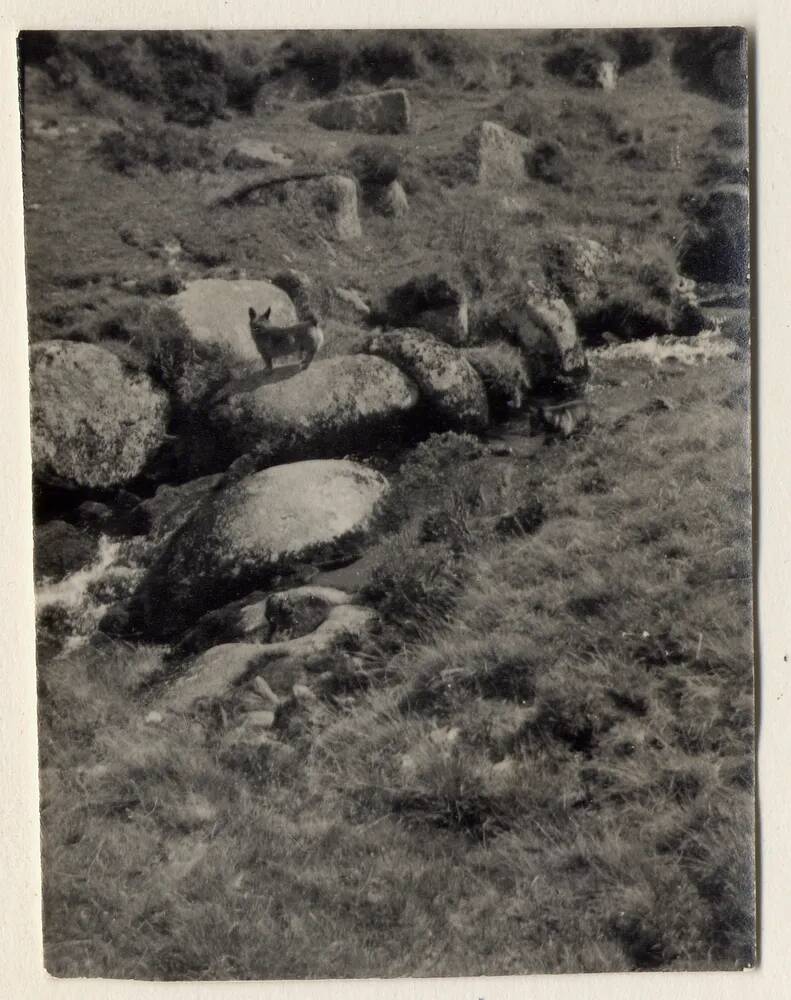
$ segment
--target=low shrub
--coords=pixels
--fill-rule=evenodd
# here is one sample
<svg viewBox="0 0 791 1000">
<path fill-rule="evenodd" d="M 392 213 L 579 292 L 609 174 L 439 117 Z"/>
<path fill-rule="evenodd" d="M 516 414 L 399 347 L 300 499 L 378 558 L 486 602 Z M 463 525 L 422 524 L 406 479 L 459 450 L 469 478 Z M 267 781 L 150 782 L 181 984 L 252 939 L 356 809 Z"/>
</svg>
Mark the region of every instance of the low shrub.
<svg viewBox="0 0 791 1000">
<path fill-rule="evenodd" d="M 108 168 L 127 175 L 133 175 L 141 168 L 150 166 L 164 173 L 185 169 L 214 170 L 218 162 L 216 149 L 208 138 L 174 124 L 163 126 L 124 123 L 124 127 L 103 133 L 95 150 L 98 156 Z"/>
<path fill-rule="evenodd" d="M 604 36 L 606 42 L 616 55 L 620 72 L 624 73 L 645 65 L 653 59 L 657 52 L 657 35 L 655 31 L 645 30 L 632 30 L 626 29 L 609 31 Z"/>
<path fill-rule="evenodd" d="M 381 548 L 380 556 L 362 592 L 363 597 L 377 608 L 385 624 L 396 628 L 401 642 L 426 637 L 434 630 L 446 624 L 464 585 L 466 574 L 463 559 L 456 558 L 449 547 L 442 542 L 420 542 L 417 532 L 410 525 L 391 537 Z"/>
<path fill-rule="evenodd" d="M 562 146 L 554 142 L 540 142 L 527 158 L 527 168 L 530 176 L 550 184 L 562 186 L 567 186 L 573 175 L 574 169 L 570 158 Z"/>
<path fill-rule="evenodd" d="M 744 106 L 747 98 L 747 38 L 744 29 L 736 27 L 707 27 L 701 28 L 680 29 L 676 32 L 672 54 L 672 63 L 689 89 L 733 106 Z"/>
<path fill-rule="evenodd" d="M 353 148 L 349 155 L 349 164 L 354 175 L 363 186 L 384 186 L 390 184 L 398 178 L 401 165 L 399 153 L 386 143 L 382 142 L 367 142 Z"/>
<path fill-rule="evenodd" d="M 178 314 L 168 306 L 135 304 L 99 317 L 95 323 L 95 335 L 108 347 L 127 361 L 146 371 L 153 381 L 164 388 L 185 408 L 196 407 L 220 386 L 230 380 L 232 364 L 229 354 L 221 347 L 200 343 L 194 340 Z"/>
</svg>

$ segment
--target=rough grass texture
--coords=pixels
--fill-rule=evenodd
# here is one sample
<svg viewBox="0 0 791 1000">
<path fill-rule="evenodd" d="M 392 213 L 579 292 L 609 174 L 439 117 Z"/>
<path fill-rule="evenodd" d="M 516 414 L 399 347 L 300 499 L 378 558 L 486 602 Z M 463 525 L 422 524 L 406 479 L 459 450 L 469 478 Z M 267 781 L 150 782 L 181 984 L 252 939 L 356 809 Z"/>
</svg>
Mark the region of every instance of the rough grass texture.
<svg viewBox="0 0 791 1000">
<path fill-rule="evenodd" d="M 134 685 L 156 667 L 157 650 L 121 647 L 73 655 L 41 673 L 41 748 L 47 966 L 53 974 L 202 978 L 252 978 L 479 974 L 742 966 L 752 961 L 752 700 L 749 490 L 742 367 L 727 359 L 680 372 L 669 361 L 651 371 L 643 362 L 613 362 L 593 374 L 600 410 L 587 436 L 546 447 L 521 468 L 483 454 L 474 441 L 448 435 L 422 446 L 396 481 L 408 508 L 405 523 L 382 542 L 369 594 L 384 615 L 383 631 L 362 648 L 353 699 L 326 698 L 310 719 L 292 718 L 278 745 L 228 755 L 208 720 L 145 724 L 146 705 Z M 535 531 L 501 538 L 492 526 L 528 494 L 541 497 L 546 519 Z M 434 514 L 432 541 L 414 545 Z M 659 392 L 668 407 L 645 406 Z"/>
<path fill-rule="evenodd" d="M 589 427 L 523 456 L 493 457 L 474 439 L 446 434 L 415 449 L 393 473 L 393 491 L 382 513 L 364 598 L 381 612 L 381 630 L 359 648 L 333 653 L 313 709 L 289 703 L 278 714 L 275 743 L 255 751 L 223 749 L 220 714 L 149 724 L 145 681 L 162 673 L 166 649 L 110 643 L 39 661 L 45 963 L 53 975 L 203 979 L 453 975 L 740 967 L 753 961 L 753 728 L 749 506 L 745 363 L 721 357 L 689 368 L 668 360 L 603 360 L 594 354 Z M 373 303 L 416 276 L 440 274 L 465 287 L 473 317 L 519 304 L 530 282 L 562 292 L 598 341 L 615 318 L 642 337 L 674 323 L 675 253 L 689 224 L 683 196 L 744 158 L 739 116 L 673 68 L 674 34 L 650 34 L 652 48 L 608 35 L 623 74 L 614 92 L 580 90 L 544 68 L 549 52 L 594 37 L 578 33 L 253 33 L 237 36 L 208 33 L 153 45 L 139 34 L 31 37 L 25 74 L 25 192 L 31 339 L 71 337 L 98 341 L 149 373 L 182 403 L 185 422 L 199 431 L 206 394 L 226 376 L 226 358 L 189 348 L 166 302 L 183 281 L 206 276 L 272 277 L 289 267 L 307 273 L 321 302 L 334 287 L 354 288 Z M 276 204 L 210 208 L 214 194 L 233 177 L 217 163 L 234 142 L 263 137 L 330 173 L 357 168 L 382 180 L 396 169 L 411 201 L 407 220 L 365 217 L 363 238 L 345 243 L 316 240 L 314 216 Z M 409 89 L 414 130 L 360 156 L 363 134 L 326 133 L 309 121 L 307 97 L 376 87 L 394 80 Z M 569 158 L 506 194 L 470 185 L 462 139 L 484 119 L 514 127 Z M 610 254 L 590 298 L 545 248 L 570 234 L 600 242 Z M 520 378 L 510 347 L 499 343 L 474 348 L 480 369 L 507 400 Z M 341 315 L 324 321 L 327 356 L 358 350 L 365 332 Z M 217 150 L 220 159 L 195 163 L 194 150 Z M 161 132 L 165 117 L 194 128 Z M 119 117 L 135 121 L 138 138 L 118 127 Z"/>
</svg>

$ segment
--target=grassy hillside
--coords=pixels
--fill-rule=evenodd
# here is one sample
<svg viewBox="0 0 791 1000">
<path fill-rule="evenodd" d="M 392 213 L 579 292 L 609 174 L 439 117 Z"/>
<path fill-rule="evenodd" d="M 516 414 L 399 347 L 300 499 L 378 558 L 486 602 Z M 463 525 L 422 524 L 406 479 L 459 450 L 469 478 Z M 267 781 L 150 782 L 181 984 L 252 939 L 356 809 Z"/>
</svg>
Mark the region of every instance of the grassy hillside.
<svg viewBox="0 0 791 1000">
<path fill-rule="evenodd" d="M 167 669 L 167 649 L 103 638 L 39 662 L 45 961 L 52 975 L 189 979 L 488 975 L 545 972 L 740 968 L 753 962 L 753 708 L 748 367 L 745 353 L 704 334 L 701 361 L 683 364 L 684 349 L 592 349 L 587 416 L 570 436 L 539 434 L 523 413 L 482 441 L 465 435 L 438 434 L 386 463 L 394 484 L 356 586 L 382 617 L 376 634 L 358 644 L 337 647 L 317 672 L 312 698 L 288 698 L 278 711 L 273 741 L 256 749 L 228 749 L 221 712 L 164 722 L 147 681 Z M 108 342 L 132 308 L 149 315 L 124 350 L 129 364 L 151 365 L 157 314 L 179 283 L 200 276 L 270 277 L 288 266 L 308 273 L 326 307 L 327 352 L 351 351 L 362 330 L 333 307 L 329 289 L 353 286 L 376 304 L 399 281 L 436 269 L 462 281 L 476 316 L 547 277 L 547 245 L 565 233 L 594 239 L 621 256 L 606 272 L 610 298 L 650 297 L 651 275 L 671 271 L 688 221 L 684 205 L 711 173 L 739 175 L 744 158 L 738 109 L 691 89 L 673 64 L 673 37 L 652 33 L 646 53 L 588 33 L 425 33 L 313 35 L 195 35 L 201 59 L 127 37 L 39 39 L 25 71 L 25 202 L 31 340 L 61 337 Z M 415 125 L 409 134 L 376 139 L 380 158 L 393 157 L 411 206 L 403 219 L 387 219 L 362 206 L 362 239 L 339 244 L 318 231 L 314 220 L 275 206 L 210 207 L 213 197 L 240 176 L 222 164 L 226 150 L 242 138 L 263 138 L 287 149 L 298 166 L 354 174 L 366 135 L 322 130 L 308 120 L 310 101 L 385 83 L 408 88 Z M 484 119 L 504 124 L 551 146 L 550 167 L 511 192 L 470 185 L 462 138 Z M 613 92 L 580 88 L 547 69 L 547 58 L 571 44 L 591 46 L 627 66 Z M 344 586 L 343 568 L 318 579 Z"/>
</svg>

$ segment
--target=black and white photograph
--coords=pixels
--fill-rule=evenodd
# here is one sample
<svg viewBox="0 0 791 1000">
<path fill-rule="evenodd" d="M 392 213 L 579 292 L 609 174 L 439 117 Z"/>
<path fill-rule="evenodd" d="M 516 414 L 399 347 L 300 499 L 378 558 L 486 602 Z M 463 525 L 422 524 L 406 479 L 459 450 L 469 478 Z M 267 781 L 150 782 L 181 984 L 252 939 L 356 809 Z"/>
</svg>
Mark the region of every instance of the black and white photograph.
<svg viewBox="0 0 791 1000">
<path fill-rule="evenodd" d="M 748 32 L 739 26 L 485 30 L 22 30 L 18 42 L 30 398 L 43 964 L 50 977 L 147 981 L 331 980 L 750 970 L 756 963 L 756 840 L 751 375 L 756 339 L 751 298 Z"/>
</svg>

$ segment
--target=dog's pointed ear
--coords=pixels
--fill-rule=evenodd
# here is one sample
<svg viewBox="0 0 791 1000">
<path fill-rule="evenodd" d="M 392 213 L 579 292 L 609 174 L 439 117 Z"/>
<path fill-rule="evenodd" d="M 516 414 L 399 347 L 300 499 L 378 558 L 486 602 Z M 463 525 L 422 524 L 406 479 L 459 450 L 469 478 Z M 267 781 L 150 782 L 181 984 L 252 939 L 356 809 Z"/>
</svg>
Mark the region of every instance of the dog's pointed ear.
<svg viewBox="0 0 791 1000">
<path fill-rule="evenodd" d="M 253 307 L 250 307 L 248 312 L 250 321 L 254 321 L 256 317 L 256 313 Z"/>
<path fill-rule="evenodd" d="M 263 316 L 264 320 L 269 320 L 271 313 L 271 306 L 269 306 Z"/>
</svg>

